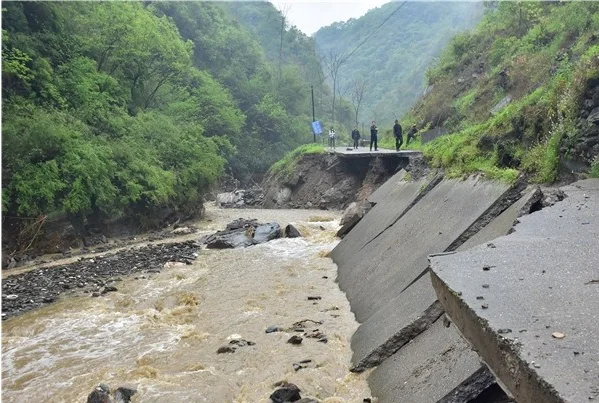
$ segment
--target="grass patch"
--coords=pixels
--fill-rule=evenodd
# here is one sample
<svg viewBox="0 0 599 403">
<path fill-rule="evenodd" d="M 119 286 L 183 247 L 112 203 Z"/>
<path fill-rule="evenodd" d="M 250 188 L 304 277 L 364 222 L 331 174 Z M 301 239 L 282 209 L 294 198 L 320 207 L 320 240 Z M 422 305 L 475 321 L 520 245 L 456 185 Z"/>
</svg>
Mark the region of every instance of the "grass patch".
<svg viewBox="0 0 599 403">
<path fill-rule="evenodd" d="M 598 156 L 596 157 L 595 158 L 593 164 L 592 162 L 590 173 L 590 177 L 595 178 L 599 178 L 599 156 Z"/>
<path fill-rule="evenodd" d="M 315 143 L 311 143 L 300 146 L 286 154 L 283 158 L 272 165 L 268 172 L 270 176 L 275 176 L 281 178 L 287 178 L 291 176 L 295 170 L 297 163 L 303 156 L 313 154 L 321 154 L 325 153 L 325 147 L 321 144 Z"/>
</svg>

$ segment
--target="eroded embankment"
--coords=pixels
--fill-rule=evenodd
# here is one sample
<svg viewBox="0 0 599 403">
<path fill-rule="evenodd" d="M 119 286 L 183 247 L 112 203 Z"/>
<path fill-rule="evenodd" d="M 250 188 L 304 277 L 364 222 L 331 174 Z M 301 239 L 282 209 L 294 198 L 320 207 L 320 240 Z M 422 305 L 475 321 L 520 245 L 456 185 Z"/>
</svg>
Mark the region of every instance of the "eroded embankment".
<svg viewBox="0 0 599 403">
<path fill-rule="evenodd" d="M 425 170 L 424 163 L 421 157 L 405 157 L 398 154 L 381 156 L 369 158 L 344 158 L 336 155 L 324 154 L 306 155 L 287 171 L 267 177 L 263 186 L 265 195 L 263 206 L 267 208 L 302 208 L 343 209 L 348 206 L 351 202 L 364 200 L 400 169 L 413 170 L 415 177 Z"/>
<path fill-rule="evenodd" d="M 406 172 L 400 171 L 369 198 L 375 205 L 330 254 L 339 267 L 338 282 L 347 295 L 360 326 L 352 338 L 353 371 L 376 367 L 368 379 L 375 395 L 383 402 L 444 402 L 507 401 L 507 397 L 496 384 L 494 377 L 454 326 L 443 314 L 443 308 L 437 299 L 428 271 L 428 255 L 448 253 L 488 242 L 511 231 L 518 217 L 537 210 L 559 198 L 559 193 L 519 183 L 511 186 L 475 176 L 463 180 L 443 179 L 441 173 L 432 173 L 415 181 Z"/>
</svg>

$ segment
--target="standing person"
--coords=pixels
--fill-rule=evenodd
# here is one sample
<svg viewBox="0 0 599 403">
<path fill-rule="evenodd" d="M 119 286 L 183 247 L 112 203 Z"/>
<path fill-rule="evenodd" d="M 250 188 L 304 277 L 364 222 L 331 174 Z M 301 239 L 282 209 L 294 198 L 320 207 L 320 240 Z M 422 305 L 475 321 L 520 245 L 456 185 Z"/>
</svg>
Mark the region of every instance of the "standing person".
<svg viewBox="0 0 599 403">
<path fill-rule="evenodd" d="M 356 125 L 354 128 L 351 134 L 351 136 L 353 140 L 353 147 L 354 149 L 358 149 L 360 136 L 360 133 Z"/>
<path fill-rule="evenodd" d="M 329 133 L 329 148 L 333 149 L 334 151 L 335 145 L 335 132 L 333 128 L 334 127 L 331 127 Z"/>
<path fill-rule="evenodd" d="M 417 131 L 418 131 L 415 124 L 413 124 L 407 135 L 407 140 L 406 145 L 408 145 L 411 139 L 415 140 Z"/>
<path fill-rule="evenodd" d="M 403 143 L 402 128 L 398 120 L 395 120 L 395 122 L 393 128 L 393 132 L 395 137 L 396 143 L 396 151 L 399 151 L 401 146 Z"/>
<path fill-rule="evenodd" d="M 372 124 L 370 128 L 371 136 L 370 147 L 370 151 L 372 151 L 373 143 L 374 145 L 375 151 L 378 151 L 378 128 L 376 125 L 376 121 L 372 121 Z"/>
</svg>

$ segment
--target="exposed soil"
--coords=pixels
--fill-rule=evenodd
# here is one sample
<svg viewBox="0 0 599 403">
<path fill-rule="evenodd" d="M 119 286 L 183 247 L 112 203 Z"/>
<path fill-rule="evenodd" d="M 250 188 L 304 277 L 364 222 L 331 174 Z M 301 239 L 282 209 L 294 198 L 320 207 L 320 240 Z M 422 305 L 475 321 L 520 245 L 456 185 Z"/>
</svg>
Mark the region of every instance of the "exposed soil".
<svg viewBox="0 0 599 403">
<path fill-rule="evenodd" d="M 351 202 L 364 200 L 394 174 L 403 168 L 407 170 L 414 169 L 414 174 L 419 175 L 428 168 L 421 158 L 410 159 L 393 156 L 370 158 L 344 158 L 327 154 L 307 155 L 297 163 L 295 171 L 287 177 L 275 176 L 267 177 L 263 185 L 265 194 L 263 206 L 267 208 L 298 208 L 345 209 Z"/>
</svg>

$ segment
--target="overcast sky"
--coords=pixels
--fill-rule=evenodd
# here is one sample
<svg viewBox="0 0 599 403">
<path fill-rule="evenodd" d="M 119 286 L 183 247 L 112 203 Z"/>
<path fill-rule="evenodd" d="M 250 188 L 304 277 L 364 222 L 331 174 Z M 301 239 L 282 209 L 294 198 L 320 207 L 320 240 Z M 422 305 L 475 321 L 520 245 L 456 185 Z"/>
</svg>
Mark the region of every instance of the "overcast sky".
<svg viewBox="0 0 599 403">
<path fill-rule="evenodd" d="M 345 21 L 351 18 L 357 18 L 363 15 L 369 10 L 389 2 L 391 0 L 271 0 L 271 3 L 280 10 L 288 8 L 287 17 L 290 24 L 296 26 L 307 35 L 311 35 L 320 28 L 331 24 L 338 21 Z"/>
</svg>

